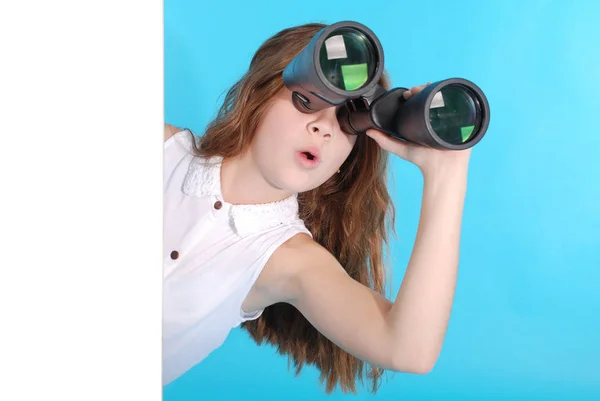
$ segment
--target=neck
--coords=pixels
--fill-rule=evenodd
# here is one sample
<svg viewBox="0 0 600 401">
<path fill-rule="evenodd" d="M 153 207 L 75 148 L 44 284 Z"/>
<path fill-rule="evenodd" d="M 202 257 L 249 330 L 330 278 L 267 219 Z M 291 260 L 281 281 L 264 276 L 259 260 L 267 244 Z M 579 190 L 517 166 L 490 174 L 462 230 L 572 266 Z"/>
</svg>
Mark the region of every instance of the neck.
<svg viewBox="0 0 600 401">
<path fill-rule="evenodd" d="M 258 167 L 253 161 L 249 153 L 240 156 L 223 160 L 220 177 L 221 181 L 221 190 L 224 201 L 231 204 L 261 204 L 275 202 L 288 198 L 292 194 L 270 183 L 261 173 Z"/>
</svg>

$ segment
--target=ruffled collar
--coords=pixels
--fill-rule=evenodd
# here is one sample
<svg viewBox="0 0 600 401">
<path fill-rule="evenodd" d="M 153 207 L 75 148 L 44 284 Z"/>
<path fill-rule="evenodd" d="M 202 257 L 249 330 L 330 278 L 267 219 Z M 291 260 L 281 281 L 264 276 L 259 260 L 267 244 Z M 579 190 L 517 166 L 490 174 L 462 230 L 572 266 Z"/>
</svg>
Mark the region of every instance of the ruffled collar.
<svg viewBox="0 0 600 401">
<path fill-rule="evenodd" d="M 229 204 L 223 200 L 221 188 L 221 165 L 223 160 L 222 156 L 215 156 L 207 159 L 199 157 L 193 157 L 184 180 L 182 190 L 186 195 L 202 197 L 207 196 L 217 196 L 227 208 L 232 226 L 240 236 L 245 236 L 283 224 L 298 220 L 298 203 L 296 194 L 280 201 L 262 204 L 247 204 L 241 205 Z"/>
</svg>

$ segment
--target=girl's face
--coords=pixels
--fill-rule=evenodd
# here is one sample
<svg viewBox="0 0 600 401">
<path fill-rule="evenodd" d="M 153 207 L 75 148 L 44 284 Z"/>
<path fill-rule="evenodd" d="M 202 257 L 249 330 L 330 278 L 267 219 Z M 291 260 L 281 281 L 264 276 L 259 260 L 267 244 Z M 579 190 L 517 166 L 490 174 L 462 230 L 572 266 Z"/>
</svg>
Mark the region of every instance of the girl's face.
<svg viewBox="0 0 600 401">
<path fill-rule="evenodd" d="M 312 114 L 305 114 L 297 110 L 292 102 L 292 93 L 285 86 L 274 99 L 258 127 L 250 149 L 253 161 L 265 179 L 274 187 L 293 193 L 301 193 L 318 187 L 335 174 L 349 155 L 357 139 L 356 135 L 345 134 L 340 128 L 336 116 L 336 108 L 331 107 Z"/>
</svg>

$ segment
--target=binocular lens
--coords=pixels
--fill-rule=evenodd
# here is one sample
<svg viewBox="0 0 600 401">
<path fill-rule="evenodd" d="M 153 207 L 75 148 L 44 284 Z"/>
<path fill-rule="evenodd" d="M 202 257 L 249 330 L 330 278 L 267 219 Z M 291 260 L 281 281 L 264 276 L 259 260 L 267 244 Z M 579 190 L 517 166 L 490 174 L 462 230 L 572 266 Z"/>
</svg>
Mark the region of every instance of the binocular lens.
<svg viewBox="0 0 600 401">
<path fill-rule="evenodd" d="M 429 110 L 429 118 L 431 126 L 435 132 L 440 138 L 448 143 L 455 145 L 460 145 L 470 140 L 479 128 L 482 119 L 482 115 L 478 99 L 473 92 L 469 90 L 466 86 L 454 84 L 445 87 L 435 94 L 431 102 Z"/>
<path fill-rule="evenodd" d="M 377 66 L 376 49 L 366 35 L 357 29 L 349 28 L 341 28 L 331 33 L 325 40 L 320 50 L 319 56 L 320 66 L 324 76 L 332 85 L 341 90 L 352 91 L 360 89 L 371 81 L 375 75 Z"/>
<path fill-rule="evenodd" d="M 291 100 L 297 110 L 303 113 L 314 113 L 330 107 L 336 107 L 336 115 L 341 129 L 348 134 L 358 135 L 373 127 L 393 137 L 438 149 L 457 150 L 472 147 L 482 139 L 489 125 L 490 113 L 487 98 L 478 86 L 464 78 L 452 78 L 439 81 L 427 86 L 419 93 L 407 100 L 402 95 L 407 88 L 384 89 L 378 82 L 384 73 L 384 53 L 379 39 L 368 27 L 353 21 L 342 21 L 319 30 L 305 47 L 284 69 L 282 75 L 284 84 L 291 93 Z"/>
</svg>

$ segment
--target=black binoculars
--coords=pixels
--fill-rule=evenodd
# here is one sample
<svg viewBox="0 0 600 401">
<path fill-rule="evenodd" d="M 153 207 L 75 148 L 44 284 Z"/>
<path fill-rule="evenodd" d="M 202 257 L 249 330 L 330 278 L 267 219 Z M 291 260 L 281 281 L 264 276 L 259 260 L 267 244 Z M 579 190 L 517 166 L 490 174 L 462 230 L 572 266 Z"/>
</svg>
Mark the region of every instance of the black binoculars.
<svg viewBox="0 0 600 401">
<path fill-rule="evenodd" d="M 443 150 L 459 150 L 472 147 L 482 139 L 489 125 L 490 113 L 488 101 L 480 88 L 466 79 L 452 78 L 432 83 L 406 101 L 402 94 L 407 88 L 384 89 L 378 84 L 384 69 L 384 55 L 380 41 L 370 29 L 358 22 L 344 21 L 327 26 L 317 33 L 302 52 L 293 59 L 283 72 L 284 85 L 292 92 L 292 102 L 298 110 L 305 113 L 313 113 L 328 107 L 337 107 L 336 114 L 340 126 L 346 133 L 358 135 L 373 127 L 396 138 Z"/>
</svg>

